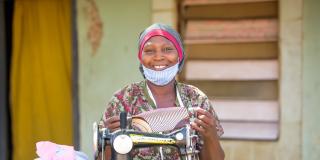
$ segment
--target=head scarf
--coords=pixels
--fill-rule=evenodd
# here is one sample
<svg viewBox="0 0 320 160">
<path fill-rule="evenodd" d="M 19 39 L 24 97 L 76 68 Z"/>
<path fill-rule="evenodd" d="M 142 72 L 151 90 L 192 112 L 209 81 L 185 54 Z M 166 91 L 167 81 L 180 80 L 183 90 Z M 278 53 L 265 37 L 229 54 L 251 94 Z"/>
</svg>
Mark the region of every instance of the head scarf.
<svg viewBox="0 0 320 160">
<path fill-rule="evenodd" d="M 179 63 L 179 72 L 181 71 L 184 63 L 185 55 L 181 37 L 180 37 L 179 33 L 169 26 L 164 24 L 155 23 L 147 28 L 140 34 L 139 41 L 139 48 L 138 57 L 141 63 L 142 54 L 145 43 L 151 38 L 155 36 L 162 36 L 166 38 L 171 41 L 177 50 L 178 51 Z M 142 67 L 140 62 L 140 66 L 139 68 L 141 73 L 144 75 L 143 72 Z"/>
</svg>

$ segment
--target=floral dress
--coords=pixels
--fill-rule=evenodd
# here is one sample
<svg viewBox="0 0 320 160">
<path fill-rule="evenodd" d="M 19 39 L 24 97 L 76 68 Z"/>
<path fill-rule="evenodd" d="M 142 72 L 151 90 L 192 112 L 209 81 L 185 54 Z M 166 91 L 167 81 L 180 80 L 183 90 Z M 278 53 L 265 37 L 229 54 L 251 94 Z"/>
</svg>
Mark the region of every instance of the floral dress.
<svg viewBox="0 0 320 160">
<path fill-rule="evenodd" d="M 148 111 L 156 109 L 156 106 L 151 98 L 148 93 L 145 80 L 137 83 L 133 83 L 128 85 L 119 91 L 114 94 L 110 101 L 107 105 L 102 120 L 103 121 L 102 125 L 104 125 L 107 118 L 117 115 L 119 115 L 121 111 L 126 111 L 130 115 L 136 115 Z M 208 111 L 213 114 L 216 120 L 216 125 L 217 133 L 220 137 L 223 133 L 223 129 L 220 124 L 219 120 L 209 100 L 205 94 L 197 88 L 191 85 L 176 82 L 177 91 L 179 92 L 183 105 L 187 107 L 199 107 L 204 109 Z M 163 154 L 160 154 L 160 147 L 154 147 L 135 149 L 131 151 L 130 155 L 133 159 L 146 160 L 154 159 L 156 160 L 160 159 L 167 160 L 176 160 L 180 159 L 179 152 L 177 148 L 169 146 L 163 146 L 161 150 Z M 178 100 L 176 100 L 176 107 L 180 107 Z"/>
</svg>

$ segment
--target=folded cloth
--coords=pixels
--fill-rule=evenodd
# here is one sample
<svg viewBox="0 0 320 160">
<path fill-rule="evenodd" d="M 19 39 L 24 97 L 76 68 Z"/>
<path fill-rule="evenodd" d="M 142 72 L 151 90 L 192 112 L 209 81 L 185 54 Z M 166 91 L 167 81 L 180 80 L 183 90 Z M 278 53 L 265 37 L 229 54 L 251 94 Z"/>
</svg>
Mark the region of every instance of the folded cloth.
<svg viewBox="0 0 320 160">
<path fill-rule="evenodd" d="M 48 141 L 41 141 L 36 143 L 37 150 L 36 152 L 39 157 L 38 159 L 41 160 L 89 160 L 87 156 L 83 153 L 81 152 L 75 151 L 73 146 L 61 145 L 56 144 Z"/>
</svg>

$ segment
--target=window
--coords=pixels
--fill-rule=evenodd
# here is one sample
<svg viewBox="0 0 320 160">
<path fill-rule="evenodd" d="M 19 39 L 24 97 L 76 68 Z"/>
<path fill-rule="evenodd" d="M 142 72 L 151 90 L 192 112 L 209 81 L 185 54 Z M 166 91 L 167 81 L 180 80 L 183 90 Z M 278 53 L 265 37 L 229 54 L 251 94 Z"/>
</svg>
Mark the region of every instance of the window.
<svg viewBox="0 0 320 160">
<path fill-rule="evenodd" d="M 279 69 L 278 52 L 278 2 L 275 0 L 185 0 L 180 2 L 179 21 L 179 28 L 183 36 L 187 57 L 184 69 L 180 79 L 185 82 L 196 86 L 206 93 L 211 100 L 225 130 L 223 138 L 228 139 L 274 140 L 278 138 L 279 130 L 279 116 L 278 89 Z"/>
</svg>

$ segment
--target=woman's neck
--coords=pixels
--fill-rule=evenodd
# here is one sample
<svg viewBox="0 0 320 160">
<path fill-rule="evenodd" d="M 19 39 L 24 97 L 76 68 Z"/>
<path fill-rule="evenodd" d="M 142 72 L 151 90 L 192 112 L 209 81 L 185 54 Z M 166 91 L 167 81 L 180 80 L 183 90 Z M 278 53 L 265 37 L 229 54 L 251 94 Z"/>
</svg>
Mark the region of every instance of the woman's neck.
<svg viewBox="0 0 320 160">
<path fill-rule="evenodd" d="M 148 86 L 150 89 L 153 95 L 154 96 L 159 97 L 157 96 L 162 96 L 175 95 L 175 79 L 174 79 L 166 85 L 164 86 L 160 86 L 156 85 L 149 81 L 148 80 L 146 81 Z"/>
<path fill-rule="evenodd" d="M 175 80 L 173 80 L 168 84 L 164 86 L 158 86 L 153 84 L 147 80 L 147 85 L 151 92 L 153 99 L 157 108 L 164 108 L 169 107 L 176 106 L 175 102 L 176 102 L 175 82 Z"/>
</svg>

